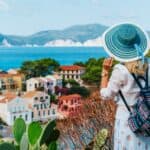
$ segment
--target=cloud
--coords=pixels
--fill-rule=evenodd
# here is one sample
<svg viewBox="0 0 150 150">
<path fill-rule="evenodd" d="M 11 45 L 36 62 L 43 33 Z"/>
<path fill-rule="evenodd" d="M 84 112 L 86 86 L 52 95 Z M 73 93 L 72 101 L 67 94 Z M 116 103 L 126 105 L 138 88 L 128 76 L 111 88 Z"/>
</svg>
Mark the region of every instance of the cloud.
<svg viewBox="0 0 150 150">
<path fill-rule="evenodd" d="M 5 0 L 0 0 L 0 11 L 6 11 L 10 8 L 9 7 Z"/>
</svg>

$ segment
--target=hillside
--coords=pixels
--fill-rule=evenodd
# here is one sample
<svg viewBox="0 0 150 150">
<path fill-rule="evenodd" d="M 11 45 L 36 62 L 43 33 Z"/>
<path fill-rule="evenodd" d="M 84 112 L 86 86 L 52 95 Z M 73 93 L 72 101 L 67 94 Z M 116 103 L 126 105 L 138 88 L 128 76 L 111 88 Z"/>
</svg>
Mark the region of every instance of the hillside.
<svg viewBox="0 0 150 150">
<path fill-rule="evenodd" d="M 99 24 L 90 24 L 88 25 L 78 25 L 67 28 L 63 30 L 52 30 L 42 31 L 29 36 L 20 36 L 8 35 L 0 34 L 0 45 L 4 45 L 5 46 L 9 45 L 16 46 L 25 46 L 36 45 L 41 46 L 48 45 L 52 43 L 56 43 L 56 44 L 58 43 L 54 41 L 58 41 L 60 40 L 64 41 L 68 41 L 68 40 L 74 44 L 75 43 L 79 43 L 79 45 L 89 40 L 96 39 L 99 37 L 100 37 L 107 27 Z"/>
</svg>

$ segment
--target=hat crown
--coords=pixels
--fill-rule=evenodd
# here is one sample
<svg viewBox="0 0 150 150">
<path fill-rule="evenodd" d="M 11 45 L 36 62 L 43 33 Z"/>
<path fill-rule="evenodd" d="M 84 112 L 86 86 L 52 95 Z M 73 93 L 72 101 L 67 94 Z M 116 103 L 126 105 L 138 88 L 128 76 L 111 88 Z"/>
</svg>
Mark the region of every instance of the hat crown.
<svg viewBox="0 0 150 150">
<path fill-rule="evenodd" d="M 131 25 L 125 25 L 121 26 L 118 30 L 118 39 L 121 44 L 127 45 L 131 45 L 135 43 L 137 36 L 137 32 L 135 28 Z"/>
</svg>

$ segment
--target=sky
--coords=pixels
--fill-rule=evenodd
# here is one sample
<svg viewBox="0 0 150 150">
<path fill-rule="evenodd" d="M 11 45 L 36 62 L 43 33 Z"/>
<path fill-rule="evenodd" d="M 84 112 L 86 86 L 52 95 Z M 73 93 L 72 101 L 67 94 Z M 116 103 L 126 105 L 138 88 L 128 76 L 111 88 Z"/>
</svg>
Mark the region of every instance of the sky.
<svg viewBox="0 0 150 150">
<path fill-rule="evenodd" d="M 138 24 L 145 28 L 146 30 L 150 30 L 150 0 L 0 0 L 0 33 L 6 34 L 23 35 L 29 35 L 40 31 L 52 29 L 62 29 L 73 25 L 98 23 L 104 25 L 110 26 L 117 23 L 122 22 L 126 22 L 130 21 Z"/>
</svg>

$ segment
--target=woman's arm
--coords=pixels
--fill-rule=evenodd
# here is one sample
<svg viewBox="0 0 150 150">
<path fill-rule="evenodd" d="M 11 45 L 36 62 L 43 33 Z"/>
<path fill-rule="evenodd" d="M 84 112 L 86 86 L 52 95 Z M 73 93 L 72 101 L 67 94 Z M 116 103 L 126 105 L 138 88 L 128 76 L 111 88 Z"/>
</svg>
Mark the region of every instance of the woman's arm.
<svg viewBox="0 0 150 150">
<path fill-rule="evenodd" d="M 113 63 L 113 58 L 108 58 L 104 60 L 103 65 L 101 77 L 101 82 L 100 87 L 103 88 L 107 87 L 107 85 L 109 77 L 109 73 Z"/>
<path fill-rule="evenodd" d="M 101 85 L 102 89 L 100 90 L 100 94 L 102 99 L 112 99 L 116 96 L 118 92 L 121 88 L 121 87 L 127 83 L 127 78 L 126 78 L 127 76 L 122 65 L 119 64 L 115 66 L 113 70 L 110 78 L 108 82 L 108 77 L 106 78 L 107 77 L 102 78 L 102 83 Z M 107 82 L 107 86 L 106 84 L 105 82 Z"/>
</svg>

